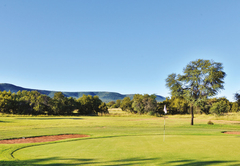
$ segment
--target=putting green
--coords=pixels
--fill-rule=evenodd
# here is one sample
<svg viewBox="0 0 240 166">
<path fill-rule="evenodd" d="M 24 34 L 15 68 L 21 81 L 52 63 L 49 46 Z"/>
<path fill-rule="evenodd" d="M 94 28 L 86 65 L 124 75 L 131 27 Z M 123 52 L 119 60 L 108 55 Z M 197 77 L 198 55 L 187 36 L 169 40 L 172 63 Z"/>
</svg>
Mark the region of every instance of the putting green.
<svg viewBox="0 0 240 166">
<path fill-rule="evenodd" d="M 239 145 L 240 137 L 233 135 L 224 135 L 226 134 L 212 136 L 176 135 L 167 135 L 163 143 L 163 135 L 153 135 L 126 136 L 86 138 L 82 139 L 73 139 L 66 141 L 49 144 L 46 144 L 28 147 L 18 150 L 12 154 L 18 160 L 24 161 L 30 164 L 47 165 L 124 165 L 240 165 L 240 143 Z"/>
</svg>

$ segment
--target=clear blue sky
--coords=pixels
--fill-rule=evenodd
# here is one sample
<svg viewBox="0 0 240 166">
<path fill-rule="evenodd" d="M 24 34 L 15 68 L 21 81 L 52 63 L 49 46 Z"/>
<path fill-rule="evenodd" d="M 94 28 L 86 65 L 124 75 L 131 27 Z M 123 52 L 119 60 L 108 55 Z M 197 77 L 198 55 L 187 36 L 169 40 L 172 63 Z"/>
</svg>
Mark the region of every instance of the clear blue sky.
<svg viewBox="0 0 240 166">
<path fill-rule="evenodd" d="M 224 69 L 227 75 L 225 79 L 225 88 L 217 97 L 225 96 L 232 101 L 234 93 L 240 90 L 240 16 L 240 1 L 236 0 L 150 0 L 20 0 L 0 0 L 0 83 L 11 83 L 22 87 L 62 91 L 103 91 L 118 92 L 124 94 L 136 93 L 145 94 L 158 94 L 166 97 L 171 95 L 165 85 L 165 80 L 170 73 L 182 74 L 183 68 L 191 61 L 198 59 L 207 59 L 223 63 Z"/>
</svg>

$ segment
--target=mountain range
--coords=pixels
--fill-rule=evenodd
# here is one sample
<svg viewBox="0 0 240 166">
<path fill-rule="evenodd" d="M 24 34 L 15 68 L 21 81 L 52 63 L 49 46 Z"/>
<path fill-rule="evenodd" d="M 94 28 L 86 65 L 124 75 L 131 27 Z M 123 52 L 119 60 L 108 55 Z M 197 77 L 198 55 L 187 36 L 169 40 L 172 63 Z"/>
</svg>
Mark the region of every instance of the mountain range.
<svg viewBox="0 0 240 166">
<path fill-rule="evenodd" d="M 96 96 L 97 95 L 102 101 L 106 103 L 111 101 L 115 101 L 119 99 L 121 99 L 121 100 L 125 97 L 129 97 L 132 99 L 134 95 L 135 94 L 122 94 L 114 92 L 93 92 L 89 91 L 91 92 L 62 92 L 66 97 L 71 97 L 78 98 L 83 96 L 83 94 L 88 95 Z M 22 87 L 7 83 L 0 83 L 0 91 L 11 91 L 12 93 L 16 93 L 19 91 L 24 91 L 22 90 L 31 91 L 37 91 L 41 93 L 42 94 L 48 95 L 49 97 L 53 97 L 55 92 L 59 92 L 61 91 L 58 91 L 42 90 L 36 89 L 24 88 Z M 165 97 L 158 95 L 156 95 L 156 99 L 159 103 L 160 102 L 165 100 Z"/>
</svg>

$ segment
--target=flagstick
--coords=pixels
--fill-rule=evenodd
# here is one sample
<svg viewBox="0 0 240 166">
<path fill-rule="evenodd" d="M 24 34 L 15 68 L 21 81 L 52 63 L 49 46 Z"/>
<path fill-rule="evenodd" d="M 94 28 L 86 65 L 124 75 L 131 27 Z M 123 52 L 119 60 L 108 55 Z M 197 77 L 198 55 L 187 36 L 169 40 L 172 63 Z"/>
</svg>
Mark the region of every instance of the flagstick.
<svg viewBox="0 0 240 166">
<path fill-rule="evenodd" d="M 164 132 L 163 143 L 165 140 L 165 113 L 164 116 Z"/>
<path fill-rule="evenodd" d="M 164 130 L 163 143 L 165 140 L 165 114 L 167 114 L 167 109 L 165 104 L 164 106 L 164 110 L 163 108 L 164 114 Z"/>
</svg>

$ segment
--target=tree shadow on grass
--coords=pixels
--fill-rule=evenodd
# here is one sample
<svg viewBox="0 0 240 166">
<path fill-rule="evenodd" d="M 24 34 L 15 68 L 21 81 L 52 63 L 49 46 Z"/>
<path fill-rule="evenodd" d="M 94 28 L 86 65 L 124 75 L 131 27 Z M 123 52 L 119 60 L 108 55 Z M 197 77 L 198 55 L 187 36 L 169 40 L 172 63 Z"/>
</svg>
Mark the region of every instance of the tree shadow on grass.
<svg viewBox="0 0 240 166">
<path fill-rule="evenodd" d="M 21 165 L 30 166 L 38 165 L 53 166 L 68 166 L 89 165 L 97 165 L 114 166 L 116 165 L 121 166 L 142 165 L 165 165 L 186 166 L 207 166 L 224 165 L 235 166 L 240 165 L 240 161 L 229 160 L 231 161 L 217 160 L 200 161 L 196 160 L 179 160 L 162 163 L 161 158 L 141 158 L 143 157 L 128 158 L 115 160 L 103 161 L 96 159 L 84 158 L 69 158 L 55 157 L 51 157 L 49 158 L 44 158 L 28 160 L 4 161 L 0 161 L 0 165 L 3 166 L 23 166 Z"/>
<path fill-rule="evenodd" d="M 170 165 L 185 166 L 204 166 L 219 165 L 230 165 L 228 166 L 240 165 L 239 161 L 233 160 L 227 160 L 229 161 L 221 160 L 209 160 L 205 161 L 191 160 L 175 160 L 177 161 L 172 161 L 166 162 L 166 165 Z M 237 162 L 239 163 L 236 163 Z"/>
<path fill-rule="evenodd" d="M 64 158 L 66 159 L 59 157 L 52 157 L 50 158 L 33 159 L 31 160 L 24 160 L 6 161 L 0 161 L 0 165 L 3 166 L 16 166 L 20 165 L 29 166 L 37 165 L 54 166 L 71 166 L 84 165 L 88 165 L 99 164 L 93 159 L 84 159 L 68 158 Z M 47 163 L 51 163 L 52 164 L 47 164 Z"/>
<path fill-rule="evenodd" d="M 117 160 L 101 161 L 100 161 L 97 159 L 86 159 L 68 158 L 56 157 L 52 157 L 50 158 L 45 158 L 28 160 L 4 161 L 0 161 L 0 165 L 3 166 L 9 166 L 16 165 L 18 166 L 22 165 L 29 166 L 36 165 L 55 166 L 69 166 L 88 165 L 100 165 L 113 166 L 118 165 L 118 166 L 137 165 L 146 165 L 149 163 L 155 162 L 153 161 L 156 160 L 160 160 L 157 158 L 129 158 Z"/>
<path fill-rule="evenodd" d="M 0 120 L 0 123 L 10 123 L 10 121 L 4 121 Z"/>
<path fill-rule="evenodd" d="M 109 161 L 109 163 L 114 163 L 112 164 L 104 163 L 108 166 L 114 166 L 118 165 L 119 166 L 134 165 L 147 165 L 149 163 L 155 163 L 161 159 L 159 158 L 148 158 L 137 157 L 133 158 L 129 158 L 116 160 Z"/>
</svg>

